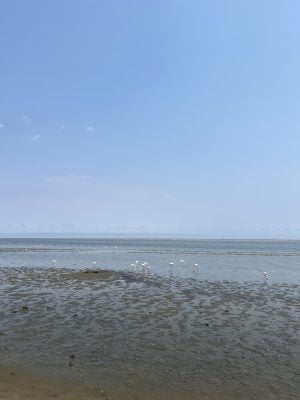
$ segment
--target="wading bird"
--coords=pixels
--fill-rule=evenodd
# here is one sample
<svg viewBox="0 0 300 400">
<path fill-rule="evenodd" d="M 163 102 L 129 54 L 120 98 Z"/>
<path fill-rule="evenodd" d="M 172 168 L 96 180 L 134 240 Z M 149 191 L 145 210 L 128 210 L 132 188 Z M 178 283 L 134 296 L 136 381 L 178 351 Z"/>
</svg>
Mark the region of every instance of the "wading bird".
<svg viewBox="0 0 300 400">
<path fill-rule="evenodd" d="M 198 265 L 196 262 L 193 267 L 193 272 L 194 274 L 198 274 L 199 270 Z"/>
<path fill-rule="evenodd" d="M 268 284 L 269 276 L 267 272 L 263 272 L 262 275 L 263 273 L 264 277 L 265 284 Z"/>
<path fill-rule="evenodd" d="M 135 266 L 136 268 L 135 264 L 132 264 L 130 265 L 132 272 L 136 272 L 136 270 Z"/>
<path fill-rule="evenodd" d="M 169 264 L 169 273 L 170 277 L 173 277 L 174 273 L 174 264 L 175 263 L 171 262 Z"/>
</svg>

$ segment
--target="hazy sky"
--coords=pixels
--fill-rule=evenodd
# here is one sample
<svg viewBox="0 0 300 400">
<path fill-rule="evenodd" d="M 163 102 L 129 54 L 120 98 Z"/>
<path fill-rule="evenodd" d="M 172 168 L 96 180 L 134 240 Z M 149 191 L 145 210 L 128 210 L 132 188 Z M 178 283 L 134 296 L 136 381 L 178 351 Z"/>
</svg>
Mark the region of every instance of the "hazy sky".
<svg viewBox="0 0 300 400">
<path fill-rule="evenodd" d="M 300 237 L 300 44 L 300 1 L 252 0 L 206 0 L 117 0 L 0 0 L 0 232 L 74 232 L 191 233 L 205 236 L 268 237 Z"/>
</svg>

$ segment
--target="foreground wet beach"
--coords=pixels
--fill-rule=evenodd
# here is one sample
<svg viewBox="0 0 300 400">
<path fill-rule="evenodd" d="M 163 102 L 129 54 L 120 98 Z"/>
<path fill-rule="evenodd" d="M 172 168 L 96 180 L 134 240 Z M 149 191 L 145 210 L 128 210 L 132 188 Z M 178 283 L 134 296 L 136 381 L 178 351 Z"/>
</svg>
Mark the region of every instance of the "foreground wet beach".
<svg viewBox="0 0 300 400">
<path fill-rule="evenodd" d="M 298 399 L 300 391 L 300 344 L 299 339 L 300 285 L 278 283 L 269 285 L 251 282 L 241 283 L 221 281 L 209 282 L 192 279 L 167 278 L 137 275 L 129 272 L 97 271 L 82 271 L 66 269 L 12 268 L 0 268 L 1 307 L 0 312 L 0 351 L 2 367 L 0 376 L 4 379 L 7 391 L 11 382 L 29 371 L 32 377 L 36 373 L 48 382 L 51 378 L 57 386 L 36 398 L 58 397 L 72 399 L 81 391 L 80 398 L 135 399 Z M 5 389 L 1 385 L 0 398 L 4 398 Z M 62 390 L 61 383 L 70 386 Z"/>
</svg>

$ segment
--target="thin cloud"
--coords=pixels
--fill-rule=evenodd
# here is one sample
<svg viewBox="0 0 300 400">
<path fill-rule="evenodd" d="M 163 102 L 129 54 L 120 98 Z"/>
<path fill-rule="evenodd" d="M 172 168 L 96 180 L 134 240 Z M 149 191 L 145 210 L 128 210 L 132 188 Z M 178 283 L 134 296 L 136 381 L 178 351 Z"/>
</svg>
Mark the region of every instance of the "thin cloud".
<svg viewBox="0 0 300 400">
<path fill-rule="evenodd" d="M 37 142 L 41 137 L 41 135 L 37 134 L 35 135 L 31 137 L 30 136 L 30 140 L 34 141 L 32 142 Z"/>
<path fill-rule="evenodd" d="M 65 125 L 61 124 L 63 125 L 60 125 L 58 129 L 59 131 L 63 131 L 65 129 Z"/>
<path fill-rule="evenodd" d="M 86 132 L 93 133 L 95 132 L 95 127 L 93 126 L 89 126 L 87 127 L 86 128 Z"/>
<path fill-rule="evenodd" d="M 0 129 L 4 128 L 4 126 L 1 122 L 0 125 Z"/>
<path fill-rule="evenodd" d="M 94 178 L 88 175 L 82 174 L 69 174 L 67 175 L 55 176 L 51 176 L 46 178 L 46 182 L 51 184 L 54 185 L 65 185 L 76 186 L 84 184 L 92 183 L 94 182 Z"/>
<path fill-rule="evenodd" d="M 22 118 L 23 122 L 28 123 L 32 120 L 26 115 L 23 115 Z"/>
</svg>

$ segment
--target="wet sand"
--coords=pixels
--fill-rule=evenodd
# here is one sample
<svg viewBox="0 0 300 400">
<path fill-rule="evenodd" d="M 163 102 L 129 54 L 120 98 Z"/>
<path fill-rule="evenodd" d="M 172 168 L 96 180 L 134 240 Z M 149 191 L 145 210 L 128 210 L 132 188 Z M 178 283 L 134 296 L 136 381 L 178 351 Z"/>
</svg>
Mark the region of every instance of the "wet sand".
<svg viewBox="0 0 300 400">
<path fill-rule="evenodd" d="M 105 392 L 97 387 L 85 388 L 78 386 L 72 382 L 62 382 L 52 377 L 43 376 L 36 371 L 24 371 L 24 368 L 9 365 L 0 366 L 0 399 L 11 400 L 47 400 L 51 399 L 64 400 L 84 400 L 107 399 Z"/>
<path fill-rule="evenodd" d="M 18 268 L 0 268 L 1 307 L 0 312 L 0 353 L 2 367 L 0 371 L 0 399 L 38 399 L 54 397 L 64 399 L 90 398 L 125 399 L 229 399 L 298 399 L 300 394 L 300 345 L 299 338 L 300 292 L 299 285 L 283 284 L 266 285 L 250 282 L 207 282 L 194 279 L 170 279 L 155 277 L 145 277 L 123 272 L 99 271 L 82 272 L 60 269 Z"/>
</svg>

